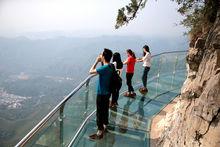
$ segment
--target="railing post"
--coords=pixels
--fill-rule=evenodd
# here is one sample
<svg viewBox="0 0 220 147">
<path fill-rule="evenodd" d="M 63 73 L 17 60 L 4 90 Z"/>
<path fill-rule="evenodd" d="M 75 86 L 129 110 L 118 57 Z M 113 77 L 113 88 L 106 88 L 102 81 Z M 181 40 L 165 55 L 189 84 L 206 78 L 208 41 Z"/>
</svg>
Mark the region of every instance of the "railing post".
<svg viewBox="0 0 220 147">
<path fill-rule="evenodd" d="M 60 123 L 60 147 L 63 147 L 64 144 L 63 139 L 63 129 L 64 131 L 63 126 L 64 114 L 63 114 L 65 103 L 60 107 L 60 115 L 59 119 Z"/>
<path fill-rule="evenodd" d="M 171 86 L 171 90 L 172 90 L 175 77 L 176 72 L 176 68 L 178 61 L 178 55 L 176 55 L 176 60 L 175 60 L 173 73 Z"/>
<path fill-rule="evenodd" d="M 88 87 L 90 82 L 90 80 L 89 78 L 86 82 L 86 87 Z"/>
<path fill-rule="evenodd" d="M 156 96 L 158 93 L 158 87 L 159 83 L 160 73 L 162 61 L 162 59 L 163 61 L 162 56 L 159 58 L 158 67 L 157 79 L 156 86 Z"/>
<path fill-rule="evenodd" d="M 86 86 L 85 95 L 85 110 L 84 115 L 88 114 L 87 113 L 88 107 L 88 103 L 89 91 L 89 87 L 90 79 L 88 79 L 85 86 Z"/>
</svg>

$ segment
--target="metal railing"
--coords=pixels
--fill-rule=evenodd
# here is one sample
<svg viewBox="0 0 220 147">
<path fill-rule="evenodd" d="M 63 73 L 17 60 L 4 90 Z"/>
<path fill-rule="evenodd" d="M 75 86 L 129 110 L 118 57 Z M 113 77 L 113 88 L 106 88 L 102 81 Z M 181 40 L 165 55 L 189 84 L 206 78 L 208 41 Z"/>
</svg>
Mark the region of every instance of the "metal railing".
<svg viewBox="0 0 220 147">
<path fill-rule="evenodd" d="M 95 75 L 90 75 L 82 82 L 71 92 L 53 109 L 33 128 L 25 137 L 16 144 L 16 147 L 18 147 L 25 146 L 30 139 L 42 128 L 43 128 L 46 123 L 53 117 L 58 110 L 60 110 L 60 117 L 63 117 L 63 110 L 65 106 L 65 103 L 85 85 L 88 86 L 90 81 Z M 68 145 L 69 147 L 73 143 L 83 128 L 86 123 L 89 119 L 96 111 L 97 110 L 94 110 L 87 116 L 82 125 L 78 128 L 76 133 L 71 141 Z M 176 53 L 187 52 L 185 51 L 174 51 L 170 52 L 165 52 L 151 56 L 154 57 L 166 54 L 172 53 Z M 155 76 L 159 79 L 160 75 L 158 70 L 158 75 Z M 174 70 L 174 74 L 175 76 L 175 72 Z M 157 69 L 160 70 L 160 68 Z M 176 63 L 175 66 L 176 68 Z M 61 125 L 63 125 L 62 123 Z"/>
<path fill-rule="evenodd" d="M 77 131 L 77 132 L 69 144 L 68 147 L 71 147 L 79 135 L 79 134 L 82 130 L 86 124 L 86 123 L 92 116 L 96 111 L 95 109 L 94 111 L 89 114 L 89 115 L 84 121 Z M 156 57 L 164 54 L 177 53 L 183 53 L 187 51 L 174 51 L 172 52 L 165 52 L 158 54 L 152 56 L 152 57 Z M 173 72 L 172 82 L 173 84 L 173 80 L 175 76 L 176 72 L 176 68 L 178 60 L 178 57 L 175 57 L 174 71 Z M 155 78 L 157 78 L 157 83 L 159 83 L 159 79 L 160 75 L 159 74 L 154 77 L 152 77 L 152 79 Z M 158 73 L 160 73 L 160 66 L 158 69 Z M 157 97 L 164 94 L 163 92 L 162 94 L 155 96 Z M 171 83 L 171 89 L 173 88 Z M 156 88 L 156 94 L 157 92 L 157 86 Z M 168 91 L 164 92 L 167 93 L 167 92 Z"/>
<path fill-rule="evenodd" d="M 68 101 L 82 86 L 86 84 L 88 85 L 89 82 L 91 78 L 95 76 L 96 75 L 90 75 L 82 82 L 71 92 L 62 100 L 59 104 L 44 117 L 30 132 L 16 145 L 16 147 L 20 147 L 25 145 L 30 139 L 31 137 L 35 135 L 37 131 L 41 129 L 48 120 L 59 110 L 61 111 L 61 114 L 63 109 L 62 107 L 64 107 L 66 101 Z"/>
</svg>

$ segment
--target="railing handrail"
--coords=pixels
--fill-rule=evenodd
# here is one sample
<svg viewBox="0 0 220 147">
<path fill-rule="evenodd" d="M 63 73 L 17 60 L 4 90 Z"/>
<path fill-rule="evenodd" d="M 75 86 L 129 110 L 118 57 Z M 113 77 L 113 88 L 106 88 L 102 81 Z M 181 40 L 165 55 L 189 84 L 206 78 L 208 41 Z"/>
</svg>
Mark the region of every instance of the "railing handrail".
<svg viewBox="0 0 220 147">
<path fill-rule="evenodd" d="M 30 132 L 17 143 L 15 147 L 18 147 L 23 146 L 29 141 L 31 137 L 35 135 L 37 131 L 41 129 L 48 120 L 59 110 L 62 105 L 67 101 L 83 86 L 92 78 L 97 75 L 94 74 L 92 75 L 90 75 L 83 81 L 72 91 L 53 109 L 34 127 Z M 153 57 L 159 56 L 165 54 L 174 53 L 187 52 L 187 50 L 184 50 L 180 51 L 176 51 L 164 52 L 154 55 L 151 56 Z M 90 118 L 90 117 L 87 117 L 87 119 Z M 88 115 L 90 116 L 92 114 Z M 87 120 L 83 121 L 86 122 L 86 121 Z M 78 129 L 77 133 L 79 131 Z M 78 134 L 74 135 L 77 136 L 77 135 Z M 94 111 L 93 112 L 94 114 Z"/>
<path fill-rule="evenodd" d="M 187 52 L 187 50 L 183 50 L 179 51 L 174 51 L 164 52 L 154 55 L 151 56 L 153 57 L 159 56 L 165 54 L 174 53 Z"/>
</svg>

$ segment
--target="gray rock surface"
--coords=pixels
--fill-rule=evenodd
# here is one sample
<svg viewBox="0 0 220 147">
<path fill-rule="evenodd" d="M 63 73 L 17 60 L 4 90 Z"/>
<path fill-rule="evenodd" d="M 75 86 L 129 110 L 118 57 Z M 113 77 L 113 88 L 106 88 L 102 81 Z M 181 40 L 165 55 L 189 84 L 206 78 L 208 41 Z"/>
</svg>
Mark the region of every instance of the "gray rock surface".
<svg viewBox="0 0 220 147">
<path fill-rule="evenodd" d="M 218 17 L 214 25 L 209 32 L 208 35 L 198 38 L 193 47 L 190 48 L 187 57 L 188 67 L 188 76 L 182 88 L 181 93 L 181 98 L 174 112 L 166 115 L 171 118 L 167 119 L 166 125 L 163 129 L 162 134 L 158 140 L 157 146 L 182 147 L 184 146 L 189 147 L 220 147 L 220 18 Z"/>
</svg>

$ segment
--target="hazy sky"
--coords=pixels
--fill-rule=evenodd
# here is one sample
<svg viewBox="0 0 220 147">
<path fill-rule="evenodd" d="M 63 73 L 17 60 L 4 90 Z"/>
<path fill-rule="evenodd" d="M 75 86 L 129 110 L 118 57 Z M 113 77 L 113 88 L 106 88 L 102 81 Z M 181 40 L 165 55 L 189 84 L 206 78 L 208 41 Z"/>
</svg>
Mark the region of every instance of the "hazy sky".
<svg viewBox="0 0 220 147">
<path fill-rule="evenodd" d="M 185 30 L 182 26 L 174 26 L 183 18 L 176 12 L 177 8 L 177 4 L 168 0 L 158 0 L 157 2 L 154 0 L 148 0 L 145 8 L 138 15 L 138 17 L 127 26 L 115 31 L 114 27 L 117 14 L 117 10 L 129 2 L 128 0 L 85 0 L 81 1 L 77 0 L 0 0 L 0 36 L 15 36 L 29 34 L 36 32 L 60 32 L 69 34 L 73 34 L 76 36 L 82 34 L 107 35 L 130 35 L 153 36 L 177 36 L 182 35 Z"/>
</svg>

